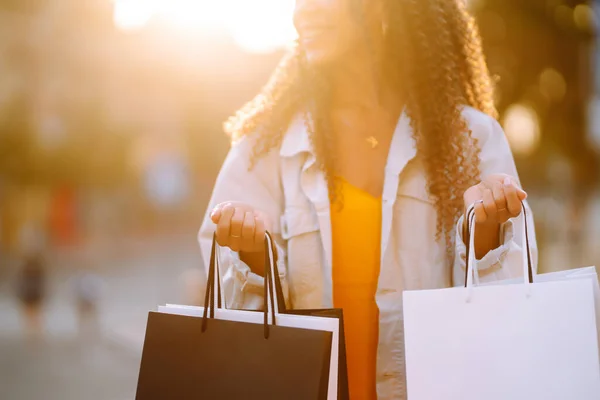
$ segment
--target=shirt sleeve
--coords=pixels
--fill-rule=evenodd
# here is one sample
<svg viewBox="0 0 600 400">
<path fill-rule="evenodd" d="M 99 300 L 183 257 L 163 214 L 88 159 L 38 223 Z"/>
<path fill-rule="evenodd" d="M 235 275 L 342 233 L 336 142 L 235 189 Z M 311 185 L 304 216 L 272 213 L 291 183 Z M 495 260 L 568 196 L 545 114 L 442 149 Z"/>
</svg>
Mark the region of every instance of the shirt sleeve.
<svg viewBox="0 0 600 400">
<path fill-rule="evenodd" d="M 283 196 L 279 184 L 278 155 L 274 150 L 258 160 L 251 168 L 250 161 L 254 141 L 250 137 L 245 137 L 231 148 L 217 178 L 208 208 L 198 234 L 198 239 L 206 273 L 208 269 L 213 235 L 216 227 L 209 215 L 211 210 L 218 204 L 229 201 L 242 202 L 266 213 L 273 222 L 271 233 L 278 251 L 278 268 L 286 302 L 288 290 L 285 261 L 286 257 L 284 241 L 281 236 L 279 226 L 283 204 Z M 233 309 L 260 309 L 263 305 L 263 277 L 256 274 L 240 259 L 238 254 L 227 248 L 218 248 L 220 272 L 226 307 Z"/>
<path fill-rule="evenodd" d="M 490 251 L 481 259 L 476 262 L 478 274 L 481 282 L 508 279 L 523 276 L 522 254 L 524 250 L 525 239 L 523 234 L 525 221 L 522 212 L 519 217 L 513 218 L 502 225 L 500 235 L 501 241 L 499 247 Z M 467 110 L 465 115 L 475 138 L 477 139 L 481 149 L 480 158 L 480 167 L 482 178 L 492 174 L 507 174 L 519 180 L 513 156 L 503 130 L 497 121 L 474 110 Z M 453 274 L 453 282 L 457 287 L 465 284 L 466 249 L 465 240 L 462 230 L 464 216 L 461 216 L 456 224 L 455 233 L 455 252 Z M 532 212 L 526 200 L 525 204 L 530 252 L 534 273 L 537 269 L 538 253 Z"/>
</svg>

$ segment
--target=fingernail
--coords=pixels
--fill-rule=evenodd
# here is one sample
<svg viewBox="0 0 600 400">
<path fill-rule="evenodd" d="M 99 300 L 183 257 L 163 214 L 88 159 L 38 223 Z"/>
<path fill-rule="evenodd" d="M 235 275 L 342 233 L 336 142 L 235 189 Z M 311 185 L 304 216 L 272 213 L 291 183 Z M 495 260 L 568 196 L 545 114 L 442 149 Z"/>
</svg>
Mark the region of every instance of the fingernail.
<svg viewBox="0 0 600 400">
<path fill-rule="evenodd" d="M 512 183 L 511 179 L 508 177 L 506 177 L 504 181 L 504 185 L 506 186 L 510 186 Z"/>
<path fill-rule="evenodd" d="M 210 218 L 213 218 L 216 212 L 215 210 L 212 210 L 210 214 Z"/>
</svg>

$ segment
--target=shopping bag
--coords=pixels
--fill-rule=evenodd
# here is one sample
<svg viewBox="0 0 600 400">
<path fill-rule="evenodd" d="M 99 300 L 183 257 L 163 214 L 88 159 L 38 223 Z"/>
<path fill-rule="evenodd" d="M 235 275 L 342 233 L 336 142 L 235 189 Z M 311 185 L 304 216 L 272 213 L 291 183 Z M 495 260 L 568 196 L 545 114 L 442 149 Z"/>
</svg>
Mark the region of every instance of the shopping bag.
<svg viewBox="0 0 600 400">
<path fill-rule="evenodd" d="M 281 314 L 333 318 L 338 320 L 339 326 L 338 331 L 334 332 L 333 341 L 333 345 L 337 351 L 333 350 L 331 354 L 330 373 L 329 392 L 331 397 L 340 400 L 349 400 L 349 393 L 347 363 L 343 314 L 343 310 L 338 308 L 324 309 L 287 309 L 283 293 L 282 285 L 276 261 L 273 264 L 273 279 L 278 309 Z M 164 307 L 159 307 L 159 312 L 177 313 L 179 308 L 183 307 L 182 312 L 186 315 L 202 315 L 200 312 L 201 308 L 196 307 L 173 305 L 169 304 Z M 217 250 L 215 260 L 217 268 L 216 269 L 217 287 L 220 287 L 219 262 L 219 253 Z M 216 300 L 225 304 L 225 298 L 221 297 Z M 270 256 L 275 260 L 275 255 L 273 251 Z M 337 389 L 337 397 L 332 396 Z M 337 381 L 336 378 L 336 370 L 337 372 Z M 247 310 L 255 312 L 255 310 Z"/>
<path fill-rule="evenodd" d="M 300 315 L 331 318 L 338 320 L 339 328 L 337 338 L 334 331 L 334 337 L 332 341 L 332 346 L 336 347 L 336 342 L 338 342 L 338 352 L 333 351 L 331 355 L 329 393 L 334 393 L 337 385 L 337 397 L 331 397 L 332 399 L 345 400 L 349 400 L 348 376 L 344 329 L 343 326 L 343 314 L 342 309 L 303 309 L 299 310 L 287 310 L 283 313 L 291 315 Z M 193 316 L 197 317 L 202 316 L 203 307 L 168 304 L 164 306 L 159 306 L 158 311 L 162 313 L 166 313 Z M 221 310 L 217 310 L 217 318 L 226 319 Z M 249 321 L 258 321 L 256 314 L 252 317 L 247 317 Z M 321 321 L 317 321 L 316 327 L 318 328 L 322 325 Z M 234 313 L 234 317 L 240 319 L 240 314 Z M 337 370 L 337 382 L 335 380 L 335 373 Z M 300 322 L 306 324 L 308 320 L 304 320 Z"/>
<path fill-rule="evenodd" d="M 471 232 L 467 254 L 467 277 L 465 287 L 436 290 L 406 291 L 403 296 L 408 400 L 415 400 L 571 400 L 600 400 L 600 372 L 596 312 L 594 303 L 594 281 L 590 279 L 570 279 L 553 281 L 535 280 L 529 248 L 527 226 L 523 223 L 523 277 L 520 284 L 474 286 L 476 270 L 474 251 L 474 216 L 471 208 L 468 219 Z"/>
<path fill-rule="evenodd" d="M 339 321 L 338 342 L 338 359 L 337 364 L 334 358 L 335 353 L 332 351 L 331 372 L 333 374 L 337 368 L 337 395 L 336 399 L 341 400 L 349 400 L 349 388 L 346 351 L 343 313 L 342 309 L 337 309 L 297 309 L 287 310 L 283 313 L 293 315 L 300 315 L 320 317 L 333 318 Z M 333 390 L 334 386 L 334 382 L 330 382 L 330 390 Z M 335 347 L 335 339 L 333 343 Z"/>
<path fill-rule="evenodd" d="M 591 282 L 593 289 L 597 334 L 599 346 L 599 356 L 600 354 L 600 289 L 596 267 L 592 266 L 573 269 L 535 275 L 535 282 L 539 283 L 544 282 L 550 282 L 568 280 L 587 280 Z M 503 285 L 510 284 L 521 283 L 522 279 L 516 278 L 511 279 L 488 282 L 482 285 L 489 286 Z"/>
<path fill-rule="evenodd" d="M 337 351 L 333 350 L 331 354 L 330 371 L 330 379 L 328 393 L 333 394 L 337 389 L 337 397 L 332 395 L 329 397 L 341 400 L 349 400 L 349 395 L 345 340 L 343 321 L 343 313 L 342 309 L 286 309 L 279 272 L 275 262 L 272 267 L 274 272 L 273 276 L 278 307 L 280 314 L 333 318 L 337 320 L 339 325 L 338 333 L 334 332 L 332 344 Z M 203 316 L 203 307 L 168 304 L 158 308 L 159 312 L 193 316 Z M 228 315 L 232 315 L 238 318 L 242 315 L 249 321 L 261 322 L 260 318 L 256 315 L 251 316 L 245 313 L 240 314 L 236 312 L 232 314 L 225 311 L 217 310 L 218 318 L 226 319 Z M 218 251 L 215 258 L 217 275 L 217 287 L 220 286 Z M 221 295 L 216 301 L 224 304 L 224 300 Z M 306 324 L 309 320 L 304 319 L 302 323 Z M 321 326 L 321 321 L 318 321 L 317 327 Z M 255 313 L 255 310 L 246 310 Z M 271 254 L 274 260 L 274 254 Z"/>
<path fill-rule="evenodd" d="M 149 316 L 141 363 L 136 396 L 137 400 L 180 399 L 322 399 L 334 399 L 337 391 L 329 391 L 331 352 L 337 352 L 337 347 L 332 346 L 334 336 L 338 334 L 339 323 L 336 319 L 280 314 L 275 300 L 271 251 L 272 247 L 271 239 L 268 235 L 265 241 L 266 254 L 264 296 L 265 302 L 262 313 L 218 308 L 222 301 L 222 295 L 215 264 L 215 241 L 212 250 L 204 308 L 179 307 L 172 313 L 150 312 Z M 336 373 L 333 381 L 338 382 Z"/>
<path fill-rule="evenodd" d="M 332 375 L 337 368 L 337 400 L 349 400 L 349 390 L 345 338 L 343 310 L 339 308 L 325 309 L 286 309 L 286 306 L 279 274 L 277 263 L 274 263 L 274 279 L 276 294 L 280 312 L 284 314 L 312 316 L 334 318 L 339 321 L 338 339 L 334 335 L 334 347 L 336 342 L 338 342 L 337 363 L 333 358 L 336 352 L 332 352 L 332 360 L 331 367 Z M 334 383 L 330 381 L 330 390 L 334 389 Z"/>
</svg>

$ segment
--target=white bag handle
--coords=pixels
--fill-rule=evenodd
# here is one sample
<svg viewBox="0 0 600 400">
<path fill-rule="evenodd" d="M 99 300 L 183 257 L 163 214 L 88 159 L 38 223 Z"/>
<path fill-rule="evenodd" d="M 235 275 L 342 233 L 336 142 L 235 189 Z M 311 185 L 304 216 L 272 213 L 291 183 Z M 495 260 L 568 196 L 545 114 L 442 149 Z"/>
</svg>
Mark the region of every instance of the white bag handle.
<svg viewBox="0 0 600 400">
<path fill-rule="evenodd" d="M 467 288 L 467 301 L 471 300 L 473 287 L 478 284 L 477 264 L 475 254 L 475 225 L 476 227 L 474 210 L 475 204 L 469 207 L 466 216 L 468 224 L 469 243 L 467 248 L 466 277 L 465 287 Z M 533 281 L 533 271 L 527 225 L 527 214 L 525 205 L 522 202 L 522 212 L 521 217 L 523 221 L 522 226 L 522 256 L 523 278 L 528 296 L 530 292 L 530 286 Z"/>
</svg>

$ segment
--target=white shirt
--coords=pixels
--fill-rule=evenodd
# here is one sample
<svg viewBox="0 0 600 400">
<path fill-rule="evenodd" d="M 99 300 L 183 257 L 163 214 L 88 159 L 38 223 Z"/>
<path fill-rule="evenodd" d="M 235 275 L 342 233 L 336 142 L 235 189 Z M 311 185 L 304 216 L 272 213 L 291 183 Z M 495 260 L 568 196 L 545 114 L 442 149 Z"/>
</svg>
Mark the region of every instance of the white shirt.
<svg viewBox="0 0 600 400">
<path fill-rule="evenodd" d="M 267 213 L 275 223 L 272 231 L 280 252 L 279 269 L 289 304 L 295 308 L 332 308 L 332 245 L 329 200 L 324 173 L 319 169 L 303 120 L 296 120 L 290 125 L 280 148 L 271 151 L 257 162 L 253 169 L 248 169 L 253 143 L 252 137 L 245 138 L 231 148 L 218 177 L 208 209 L 224 201 L 240 201 Z M 408 117 L 404 112 L 394 132 L 386 167 L 382 200 L 381 264 L 376 300 L 380 313 L 380 321 L 377 372 L 378 399 L 406 399 L 402 304 L 402 292 L 406 290 L 442 288 L 464 284 L 465 249 L 461 233 L 462 218 L 457 222 L 454 263 L 449 261 L 444 241 L 435 241 L 437 212 L 426 188 L 426 176 L 422 161 L 417 155 Z M 502 173 L 518 178 L 513 156 L 501 127 L 494 119 L 467 106 L 462 113 L 480 147 L 480 170 L 483 176 Z M 221 273 L 228 308 L 258 309 L 262 306 L 262 277 L 255 275 L 230 249 L 220 249 Z M 522 276 L 520 226 L 523 222 L 520 217 L 502 226 L 502 244 L 477 263 L 481 281 Z M 199 240 L 205 263 L 208 265 L 212 237 L 215 227 L 207 214 L 199 233 Z M 531 241 L 534 263 L 538 259 L 532 222 L 530 223 Z"/>
</svg>

